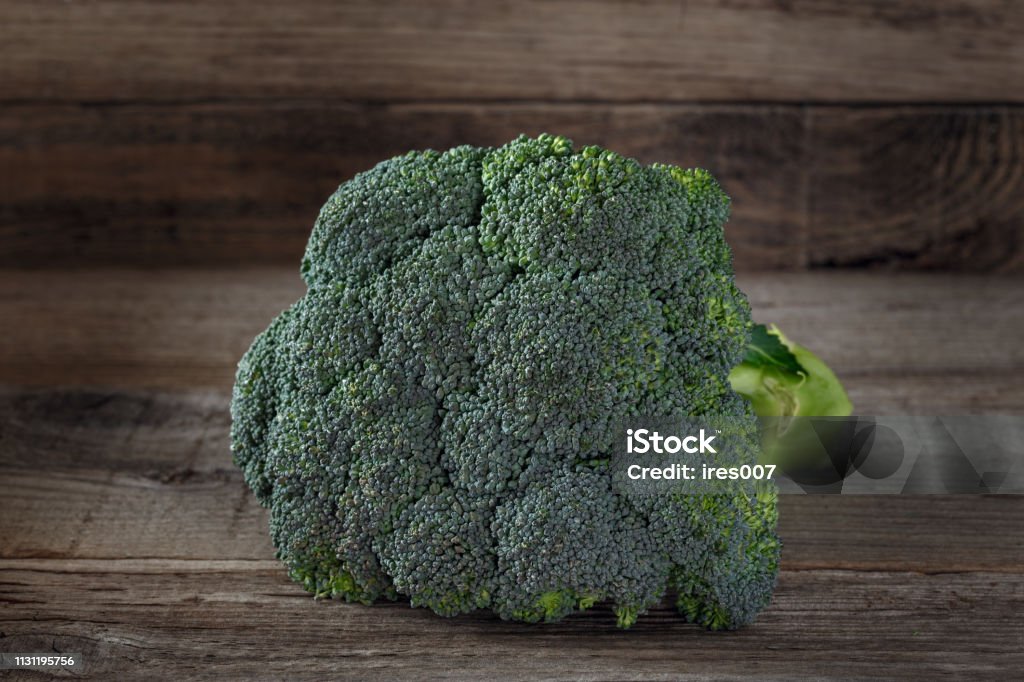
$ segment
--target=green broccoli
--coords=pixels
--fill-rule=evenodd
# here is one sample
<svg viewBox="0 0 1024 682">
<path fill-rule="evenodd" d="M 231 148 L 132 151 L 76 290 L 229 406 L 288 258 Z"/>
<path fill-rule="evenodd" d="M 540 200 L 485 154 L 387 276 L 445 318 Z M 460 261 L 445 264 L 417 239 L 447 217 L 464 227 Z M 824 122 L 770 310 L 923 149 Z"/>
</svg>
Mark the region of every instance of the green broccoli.
<svg viewBox="0 0 1024 682">
<path fill-rule="evenodd" d="M 743 361 L 732 370 L 729 377 L 734 390 L 749 400 L 757 415 L 763 417 L 762 446 L 759 461 L 764 464 L 774 464 L 790 475 L 810 469 L 822 469 L 829 473 L 834 466 L 822 441 L 828 442 L 832 434 L 841 439 L 845 426 L 845 421 L 794 419 L 789 417 L 848 417 L 852 411 L 852 405 L 842 384 L 830 368 L 808 349 L 791 341 L 774 325 L 770 328 L 760 324 L 753 327 L 751 342 Z"/>
<path fill-rule="evenodd" d="M 734 390 L 747 398 L 758 415 L 764 417 L 806 416 L 830 417 L 845 417 L 852 413 L 852 405 L 841 383 L 829 367 L 808 349 L 791 341 L 775 326 L 755 325 L 752 331 L 752 340 L 743 361 L 732 370 L 729 378 Z"/>
<path fill-rule="evenodd" d="M 754 411 L 729 385 L 729 372 L 744 356 L 752 328 L 748 303 L 734 283 L 731 254 L 722 233 L 730 202 L 709 173 L 663 165 L 646 166 L 595 146 L 575 150 L 567 138 L 542 134 L 492 149 L 468 147 L 410 153 L 384 162 L 342 185 L 321 210 L 301 267 L 309 292 L 261 333 L 239 364 L 232 404 L 233 456 L 260 503 L 269 507 L 272 539 L 293 578 L 314 594 L 361 602 L 402 597 L 447 616 L 487 607 L 508 620 L 553 621 L 602 601 L 610 602 L 623 628 L 671 591 L 684 617 L 714 630 L 748 624 L 770 599 L 779 566 L 775 489 L 765 486 L 755 495 L 664 495 L 635 499 L 615 492 L 608 461 L 618 420 L 641 415 L 724 415 L 752 421 Z"/>
</svg>

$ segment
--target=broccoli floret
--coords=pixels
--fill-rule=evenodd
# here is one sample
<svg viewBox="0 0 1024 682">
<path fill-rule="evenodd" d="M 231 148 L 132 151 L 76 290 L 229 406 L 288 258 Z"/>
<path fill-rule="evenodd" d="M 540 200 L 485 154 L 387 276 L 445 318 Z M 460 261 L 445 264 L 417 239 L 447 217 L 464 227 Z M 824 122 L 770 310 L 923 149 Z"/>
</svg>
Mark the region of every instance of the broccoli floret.
<svg viewBox="0 0 1024 682">
<path fill-rule="evenodd" d="M 753 411 L 729 386 L 729 372 L 742 358 L 751 333 L 750 308 L 733 280 L 731 255 L 722 233 L 730 201 L 707 171 L 646 165 L 594 146 L 575 150 L 567 138 L 542 134 L 493 149 L 460 147 L 444 152 L 412 152 L 381 164 L 343 184 L 322 208 L 301 267 L 309 291 L 257 338 L 239 366 L 232 406 L 234 458 L 261 503 L 270 509 L 272 539 L 291 576 L 314 594 L 362 602 L 402 597 L 447 616 L 487 607 L 509 620 L 552 621 L 607 600 L 624 628 L 670 591 L 684 616 L 709 628 L 734 628 L 750 621 L 769 601 L 779 564 L 774 491 L 635 497 L 616 491 L 609 462 L 621 420 L 646 415 L 712 415 L 752 421 Z"/>
</svg>

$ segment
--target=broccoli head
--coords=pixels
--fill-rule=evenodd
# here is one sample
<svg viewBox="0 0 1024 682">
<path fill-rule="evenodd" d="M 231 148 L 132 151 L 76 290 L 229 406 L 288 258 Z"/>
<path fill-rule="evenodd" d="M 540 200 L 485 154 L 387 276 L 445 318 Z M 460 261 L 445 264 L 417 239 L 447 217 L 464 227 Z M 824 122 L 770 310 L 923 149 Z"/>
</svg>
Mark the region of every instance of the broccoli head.
<svg viewBox="0 0 1024 682">
<path fill-rule="evenodd" d="M 402 597 L 445 616 L 487 607 L 509 620 L 551 621 L 599 602 L 609 602 L 624 627 L 670 592 L 685 617 L 714 630 L 748 623 L 770 599 L 778 567 L 775 490 L 767 487 L 754 495 L 666 495 L 633 499 L 616 491 L 608 463 L 617 422 L 638 415 L 729 415 L 752 420 L 751 407 L 729 385 L 729 372 L 743 357 L 752 329 L 748 304 L 734 282 L 731 254 L 722 233 L 730 202 L 710 173 L 664 165 L 647 166 L 598 147 L 574 148 L 567 138 L 542 134 L 490 149 L 462 146 L 443 152 L 411 152 L 384 162 L 342 185 L 321 210 L 301 265 L 308 292 L 258 336 L 239 364 L 232 404 L 233 456 L 260 503 L 269 508 L 272 540 L 294 579 L 314 594 L 361 602 Z"/>
</svg>

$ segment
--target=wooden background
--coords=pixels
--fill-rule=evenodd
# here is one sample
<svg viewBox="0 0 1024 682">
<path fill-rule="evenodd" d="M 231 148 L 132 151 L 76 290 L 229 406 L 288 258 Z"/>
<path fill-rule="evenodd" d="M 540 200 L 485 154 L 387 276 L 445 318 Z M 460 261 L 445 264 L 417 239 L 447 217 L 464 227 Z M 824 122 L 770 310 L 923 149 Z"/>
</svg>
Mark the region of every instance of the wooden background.
<svg viewBox="0 0 1024 682">
<path fill-rule="evenodd" d="M 1024 393 L 1024 3 L 994 0 L 782 0 L 578 1 L 163 2 L 26 0 L 0 3 L 0 652 L 83 652 L 92 679 L 778 679 L 1011 679 L 1024 665 L 1024 498 L 1015 496 L 785 497 L 780 503 L 783 567 L 774 601 L 753 626 L 736 633 L 712 635 L 682 623 L 667 604 L 654 609 L 628 633 L 618 631 L 606 606 L 551 626 L 510 625 L 484 613 L 445 620 L 403 604 L 355 605 L 314 601 L 288 580 L 269 543 L 266 518 L 230 462 L 228 405 L 235 364 L 255 334 L 302 292 L 297 263 L 317 210 L 340 181 L 408 148 L 501 143 L 519 133 L 557 132 L 641 158 L 712 169 L 735 201 L 728 237 L 757 319 L 778 324 L 837 369 L 860 414 L 1023 414 Z M 0 672 L 0 678 L 37 679 L 40 674 Z"/>
<path fill-rule="evenodd" d="M 294 264 L 320 206 L 341 180 L 409 148 L 501 144 L 519 133 L 558 132 L 640 158 L 710 168 L 736 201 L 729 233 L 740 269 L 799 269 L 837 266 L 1022 271 L 1024 260 L 1024 7 L 1012 0 L 925 0 L 850 2 L 843 0 L 653 0 L 426 2 L 420 0 L 168 2 L 26 0 L 0 4 L 0 266 Z"/>
</svg>

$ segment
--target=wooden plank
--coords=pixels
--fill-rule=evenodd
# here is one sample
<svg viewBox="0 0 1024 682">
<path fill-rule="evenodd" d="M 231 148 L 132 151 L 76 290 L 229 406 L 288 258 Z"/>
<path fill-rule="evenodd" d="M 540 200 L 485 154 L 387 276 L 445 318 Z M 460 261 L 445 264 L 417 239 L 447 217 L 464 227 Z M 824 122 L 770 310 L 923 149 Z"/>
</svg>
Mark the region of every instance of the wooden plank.
<svg viewBox="0 0 1024 682">
<path fill-rule="evenodd" d="M 740 263 L 752 267 L 795 267 L 798 263 L 797 234 L 802 113 L 793 108 L 665 108 L 647 106 L 605 107 L 529 105 L 519 106 L 320 106 L 204 105 L 168 109 L 160 107 L 13 107 L 0 116 L 0 169 L 17 181 L 8 185 L 0 213 L 0 266 L 83 264 L 242 264 L 258 262 L 298 263 L 319 208 L 342 180 L 409 149 L 446 149 L 463 144 L 497 146 L 524 132 L 533 135 L 549 130 L 572 136 L 578 144 L 599 143 L 644 160 L 708 166 L 720 175 L 735 200 L 734 217 L 728 228 Z"/>
<path fill-rule="evenodd" d="M 1021 391 L 1024 374 L 1019 370 L 1004 371 L 922 372 L 906 369 L 895 369 L 876 373 L 861 373 L 854 371 L 844 371 L 841 379 L 858 414 L 936 415 L 995 414 L 1003 413 L 1020 414 L 1024 409 L 1024 396 Z"/>
<path fill-rule="evenodd" d="M 1024 182 L 1024 110 L 982 107 L 967 115 L 952 115 L 936 110 L 847 110 L 840 116 L 821 115 L 809 109 L 813 153 L 808 169 L 807 259 L 810 266 L 847 266 L 886 265 L 890 267 L 956 268 L 986 271 L 997 268 L 1022 271 L 1024 261 L 1024 195 L 1018 190 Z"/>
<path fill-rule="evenodd" d="M 296 267 L 246 270 L 212 270 L 0 271 L 0 315 L 6 331 L 0 338 L 0 382 L 45 385 L 146 386 L 153 387 L 213 387 L 224 391 L 231 390 L 236 364 L 254 338 L 282 310 L 299 298 L 305 291 Z"/>
<path fill-rule="evenodd" d="M 267 1 L 141 4 L 114 0 L 84 3 L 5 2 L 0 17 L 0 100 L 105 101 L 310 97 L 373 100 L 444 99 L 670 101 L 1024 101 L 1024 53 L 1019 37 L 1024 28 L 1024 10 L 1018 4 L 991 0 L 915 0 L 895 5 L 818 0 L 778 3 L 756 0 L 723 4 L 709 0 L 602 1 L 450 2 L 441 5 L 404 0 L 327 3 L 308 0 L 281 5 Z"/>
<path fill-rule="evenodd" d="M 269 539 L 267 513 L 255 503 L 225 449 L 219 452 L 222 468 L 212 472 L 196 471 L 185 466 L 160 469 L 146 463 L 146 451 L 132 452 L 147 470 L 140 473 L 99 468 L 64 470 L 54 467 L 40 471 L 1 466 L 6 492 L 2 505 L 0 559 L 200 559 L 272 561 L 275 555 Z M 1024 573 L 1024 499 L 1018 496 L 808 496 L 786 495 L 781 498 L 779 531 L 784 543 L 783 566 L 784 570 L 841 569 L 914 571 L 930 573 L 979 571 Z M 283 565 L 276 569 L 285 576 Z"/>
<path fill-rule="evenodd" d="M 859 414 L 955 414 L 1024 412 L 1024 350 L 1018 340 L 1024 336 L 1024 279 L 945 275 L 819 272 L 743 274 L 737 279 L 750 298 L 756 320 L 780 325 L 782 330 L 820 354 L 835 369 L 848 388 Z M 0 336 L 0 383 L 27 386 L 67 386 L 177 388 L 208 388 L 225 394 L 232 387 L 236 363 L 254 337 L 281 311 L 304 293 L 296 267 L 225 270 L 166 270 L 0 271 L 0 316 L 6 332 Z"/>
<path fill-rule="evenodd" d="M 230 460 L 227 396 L 206 392 L 177 393 L 49 390 L 25 392 L 0 390 L 0 473 L 6 489 L 0 507 L 0 558 L 271 560 L 274 555 L 267 536 L 267 515 L 255 502 Z M 786 495 L 780 506 L 780 532 L 784 541 L 783 565 L 787 570 L 828 568 L 929 571 L 1024 571 L 1024 496 L 839 497 Z"/>
<path fill-rule="evenodd" d="M 272 560 L 275 554 L 269 538 L 267 515 L 247 489 L 239 473 L 232 469 L 227 449 L 222 453 L 225 470 L 200 474 L 186 467 L 158 469 L 138 474 L 113 469 L 65 471 L 47 468 L 39 472 L 0 467 L 5 483 L 0 529 L 3 539 L 0 555 L 5 558 L 88 558 L 92 559 L 145 558 L 195 559 L 199 558 Z M 178 483 L 161 481 L 161 477 L 186 479 Z M 134 451 L 135 456 L 145 463 L 145 451 Z"/>
<path fill-rule="evenodd" d="M 0 622 L 5 650 L 82 652 L 93 678 L 162 676 L 171 678 L 408 679 L 733 679 L 740 676 L 774 680 L 829 677 L 922 679 L 1011 678 L 1024 662 L 1020 613 L 1024 607 L 1024 576 L 982 573 L 937 575 L 827 571 L 783 572 L 772 605 L 749 627 L 735 633 L 708 633 L 684 623 L 667 604 L 654 608 L 629 631 L 617 631 L 611 611 L 602 605 L 557 624 L 527 625 L 504 622 L 484 612 L 446 620 L 400 603 L 368 606 L 313 600 L 294 592 L 277 573 L 257 566 L 250 570 L 204 562 L 132 562 L 4 561 L 0 563 Z"/>
<path fill-rule="evenodd" d="M 1024 195 L 1017 190 L 1024 175 L 1024 109 L 1014 107 L 858 108 L 843 107 L 526 104 L 457 104 L 361 105 L 306 103 L 275 105 L 236 103 L 174 106 L 9 106 L 0 113 L 0 170 L 7 178 L 0 204 L 0 266 L 163 265 L 297 263 L 319 208 L 340 182 L 386 158 L 416 148 L 446 149 L 461 144 L 498 145 L 521 133 L 560 132 L 583 144 L 600 144 L 641 160 L 710 168 L 733 198 L 733 216 L 726 229 L 739 269 L 797 269 L 809 266 L 854 265 L 1024 271 Z"/>
<path fill-rule="evenodd" d="M 818 272 L 812 274 L 794 273 L 739 274 L 736 281 L 747 295 L 756 321 L 778 324 L 787 334 L 816 351 L 844 379 L 856 381 L 859 376 L 889 377 L 885 384 L 895 387 L 906 377 L 935 376 L 956 377 L 958 390 L 973 377 L 996 372 L 1016 373 L 1024 367 L 1024 350 L 1011 341 L 1024 332 L 1024 278 L 904 273 Z M 957 405 L 955 396 L 940 403 L 946 406 Z M 861 410 L 875 407 L 867 405 L 857 405 Z"/>
</svg>

